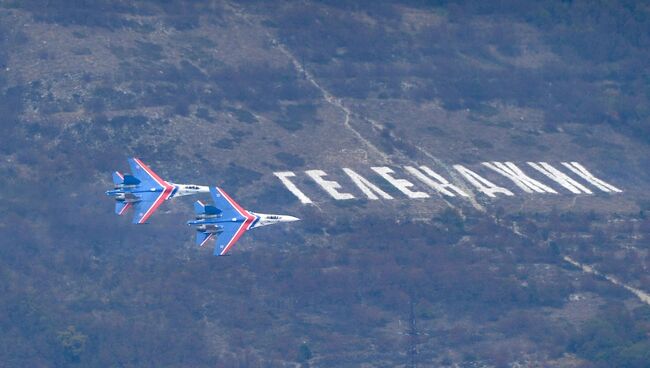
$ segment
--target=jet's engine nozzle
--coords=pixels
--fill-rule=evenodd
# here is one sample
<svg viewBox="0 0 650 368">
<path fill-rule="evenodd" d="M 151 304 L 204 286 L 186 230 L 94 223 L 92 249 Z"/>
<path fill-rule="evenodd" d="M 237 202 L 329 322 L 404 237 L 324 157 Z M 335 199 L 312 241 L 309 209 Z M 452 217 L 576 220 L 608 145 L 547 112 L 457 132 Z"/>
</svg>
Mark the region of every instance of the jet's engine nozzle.
<svg viewBox="0 0 650 368">
<path fill-rule="evenodd" d="M 223 232 L 223 228 L 221 226 L 215 225 L 200 225 L 196 227 L 197 232 L 198 232 L 210 234 L 219 234 Z"/>
</svg>

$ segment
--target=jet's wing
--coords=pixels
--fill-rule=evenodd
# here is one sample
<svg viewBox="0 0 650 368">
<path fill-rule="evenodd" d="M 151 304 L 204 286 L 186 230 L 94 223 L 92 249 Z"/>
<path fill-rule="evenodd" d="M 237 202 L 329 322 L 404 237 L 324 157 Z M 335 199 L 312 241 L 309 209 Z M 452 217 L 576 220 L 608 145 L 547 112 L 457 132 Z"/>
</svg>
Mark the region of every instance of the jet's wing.
<svg viewBox="0 0 650 368">
<path fill-rule="evenodd" d="M 226 254 L 246 231 L 249 225 L 247 221 L 243 222 L 221 223 L 219 225 L 222 227 L 223 231 L 219 234 L 217 236 L 215 247 L 213 254 L 217 256 L 222 256 Z"/>
<path fill-rule="evenodd" d="M 136 158 L 129 158 L 128 161 L 131 168 L 131 173 L 134 177 L 140 181 L 140 185 L 147 189 L 153 188 L 160 189 L 165 189 L 171 186 L 161 178 L 152 170 L 140 160 Z"/>
<path fill-rule="evenodd" d="M 138 158 L 129 158 L 128 160 L 131 168 L 132 176 L 139 180 L 138 186 L 145 190 L 151 190 L 151 192 L 137 193 L 140 200 L 135 206 L 135 215 L 132 223 L 140 224 L 145 223 L 148 219 L 156 210 L 160 205 L 165 200 L 170 196 L 174 187 L 161 178 Z"/>
<path fill-rule="evenodd" d="M 211 187 L 210 190 L 215 206 L 222 211 L 221 214 L 223 219 L 232 219 L 232 222 L 220 222 L 219 225 L 224 229 L 217 237 L 214 255 L 223 255 L 227 253 L 243 234 L 245 231 L 249 230 L 256 217 L 252 215 L 233 200 L 223 189 L 216 187 Z"/>
<path fill-rule="evenodd" d="M 223 218 L 240 218 L 245 219 L 251 216 L 249 213 L 238 204 L 222 189 L 218 187 L 210 187 L 210 192 L 216 208 L 222 211 L 221 213 Z"/>
<path fill-rule="evenodd" d="M 133 222 L 135 224 L 140 224 L 145 223 L 148 219 L 164 201 L 168 194 L 165 190 L 158 192 L 151 192 L 137 193 L 140 200 L 134 204 L 135 211 Z"/>
</svg>

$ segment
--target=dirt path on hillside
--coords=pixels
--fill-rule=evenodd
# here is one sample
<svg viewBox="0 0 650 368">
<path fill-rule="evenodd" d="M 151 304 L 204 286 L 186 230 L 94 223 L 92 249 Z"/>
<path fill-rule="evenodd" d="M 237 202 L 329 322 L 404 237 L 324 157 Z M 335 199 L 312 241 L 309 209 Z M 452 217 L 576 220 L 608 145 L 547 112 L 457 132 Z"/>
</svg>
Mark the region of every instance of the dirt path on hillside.
<svg viewBox="0 0 650 368">
<path fill-rule="evenodd" d="M 579 268 L 584 272 L 602 277 L 614 284 L 622 287 L 633 293 L 636 296 L 643 302 L 650 305 L 650 294 L 629 285 L 612 276 L 604 274 L 598 271 L 589 265 L 583 264 L 575 260 L 568 256 L 564 256 L 563 259 L 567 262 Z"/>
</svg>

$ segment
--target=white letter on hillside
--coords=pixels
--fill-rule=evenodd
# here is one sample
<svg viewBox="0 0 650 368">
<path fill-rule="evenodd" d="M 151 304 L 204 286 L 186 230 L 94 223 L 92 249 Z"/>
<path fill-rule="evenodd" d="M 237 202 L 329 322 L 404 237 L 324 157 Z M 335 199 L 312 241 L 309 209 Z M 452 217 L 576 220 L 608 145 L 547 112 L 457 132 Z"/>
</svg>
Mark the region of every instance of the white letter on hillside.
<svg viewBox="0 0 650 368">
<path fill-rule="evenodd" d="M 408 188 L 414 186 L 414 184 L 404 179 L 398 179 L 391 176 L 390 174 L 394 173 L 394 171 L 387 167 L 372 167 L 372 169 L 400 191 L 410 198 L 414 199 L 421 198 L 429 198 L 429 194 L 422 192 L 413 192 Z"/>
<path fill-rule="evenodd" d="M 583 166 L 577 162 L 573 162 L 569 163 L 565 162 L 562 162 L 562 165 L 566 167 L 576 174 L 584 179 L 601 190 L 605 192 L 615 192 L 619 193 L 623 191 L 622 190 L 596 177 L 592 174 Z"/>
<path fill-rule="evenodd" d="M 336 200 L 342 200 L 353 199 L 354 197 L 352 194 L 339 192 L 336 190 L 341 188 L 341 186 L 338 182 L 326 180 L 322 178 L 328 174 L 321 170 L 309 170 L 304 172 L 309 176 L 329 194 Z"/>
<path fill-rule="evenodd" d="M 426 166 L 420 166 L 420 170 L 414 167 L 409 166 L 405 166 L 405 170 L 414 176 L 433 189 L 439 192 L 444 195 L 453 197 L 456 195 L 447 189 L 447 188 L 452 190 L 461 196 L 467 197 L 468 195 L 459 188 L 448 181 L 443 177 L 432 170 Z"/>
<path fill-rule="evenodd" d="M 514 194 L 507 189 L 496 185 L 481 176 L 473 171 L 461 165 L 454 165 L 453 167 L 462 175 L 474 186 L 478 189 L 477 190 L 485 194 L 490 197 L 496 197 L 495 193 L 501 193 L 508 196 L 513 196 Z"/>
<path fill-rule="evenodd" d="M 298 189 L 287 177 L 293 177 L 296 175 L 292 172 L 288 171 L 286 172 L 274 172 L 274 175 L 280 179 L 280 180 L 290 192 L 296 196 L 303 204 L 309 204 L 313 203 L 311 199 Z"/>
<path fill-rule="evenodd" d="M 374 194 L 376 193 L 380 196 L 385 199 L 392 199 L 394 198 L 354 171 L 348 168 L 343 168 L 343 170 L 351 179 L 358 188 L 371 200 L 376 200 L 379 198 Z"/>
<path fill-rule="evenodd" d="M 483 165 L 506 177 L 524 191 L 528 193 L 538 192 L 539 193 L 551 193 L 558 194 L 555 190 L 528 176 L 512 162 L 507 162 L 503 163 L 494 161 L 495 162 L 483 162 Z"/>
<path fill-rule="evenodd" d="M 535 162 L 528 162 L 529 165 L 535 169 L 559 184 L 571 192 L 575 194 L 579 194 L 583 193 L 592 194 L 592 191 L 568 176 L 551 165 L 545 162 L 533 163 Z"/>
</svg>

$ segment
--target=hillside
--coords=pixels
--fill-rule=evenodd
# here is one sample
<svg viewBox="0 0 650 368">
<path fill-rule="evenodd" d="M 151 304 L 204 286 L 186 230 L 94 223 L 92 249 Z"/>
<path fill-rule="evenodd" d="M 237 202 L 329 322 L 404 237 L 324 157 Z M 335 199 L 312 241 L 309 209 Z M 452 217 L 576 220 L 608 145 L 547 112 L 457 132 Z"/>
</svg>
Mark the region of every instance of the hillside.
<svg viewBox="0 0 650 368">
<path fill-rule="evenodd" d="M 0 240 L 0 327 L 0 366 L 143 367 L 518 367 L 646 367 L 650 358 L 650 307 L 642 296 L 650 291 L 647 265 L 650 199 L 650 7 L 643 2 L 459 2 L 306 2 L 0 1 L 0 173 L 2 177 Z M 127 169 L 126 157 L 139 156 L 166 180 L 221 186 L 248 209 L 296 215 L 304 221 L 252 231 L 243 238 L 228 257 L 212 257 L 210 249 L 197 248 L 185 221 L 192 217 L 191 198 L 165 203 L 146 226 L 133 226 L 129 218 L 117 217 L 104 191 L 111 188 L 110 171 Z M 487 167 L 483 162 L 511 162 L 558 193 L 526 193 L 512 181 Z M 406 167 L 428 166 L 468 194 L 467 198 L 442 195 L 411 176 Z M 594 193 L 572 193 L 527 163 L 547 162 L 584 184 Z M 462 165 L 514 194 L 490 197 L 481 192 L 453 165 Z M 368 200 L 342 169 L 352 169 L 387 192 L 393 199 Z M 320 169 L 356 198 L 335 201 L 307 173 Z M 385 166 L 428 196 L 412 200 L 372 169 Z M 572 173 L 562 162 L 578 162 L 622 192 L 605 192 Z M 314 203 L 304 204 L 277 179 L 279 172 L 295 172 L 293 180 Z"/>
</svg>

